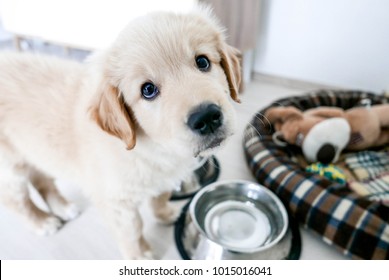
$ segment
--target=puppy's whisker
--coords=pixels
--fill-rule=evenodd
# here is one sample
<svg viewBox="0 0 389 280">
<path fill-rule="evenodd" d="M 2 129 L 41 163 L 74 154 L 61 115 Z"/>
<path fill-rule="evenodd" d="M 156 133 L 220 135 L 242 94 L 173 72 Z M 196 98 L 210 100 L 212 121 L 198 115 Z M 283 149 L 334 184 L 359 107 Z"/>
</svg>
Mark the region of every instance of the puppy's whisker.
<svg viewBox="0 0 389 280">
<path fill-rule="evenodd" d="M 271 129 L 272 125 L 268 118 L 263 114 L 262 113 L 258 113 L 255 117 L 257 119 L 263 124 L 263 126 L 268 128 L 268 132 L 271 132 Z M 267 124 L 266 126 L 265 122 L 262 120 L 266 120 Z M 261 116 L 262 118 L 259 117 Z"/>
<path fill-rule="evenodd" d="M 285 105 L 279 102 L 274 102 L 271 104 L 276 105 L 277 105 L 281 107 L 285 107 Z"/>
<path fill-rule="evenodd" d="M 255 115 L 255 117 L 258 121 L 262 123 L 263 126 L 265 126 L 265 122 L 257 115 Z M 265 116 L 259 113 L 259 115 L 264 117 Z"/>
<path fill-rule="evenodd" d="M 220 167 L 216 165 L 215 161 L 211 158 L 208 160 L 208 164 L 214 168 L 217 169 Z"/>
<path fill-rule="evenodd" d="M 258 136 L 262 141 L 263 137 L 259 131 L 255 126 L 250 123 L 247 125 L 251 128 L 247 129 L 246 129 L 245 133 L 245 137 L 249 138 L 256 137 Z M 249 134 L 250 133 L 252 134 Z"/>
</svg>

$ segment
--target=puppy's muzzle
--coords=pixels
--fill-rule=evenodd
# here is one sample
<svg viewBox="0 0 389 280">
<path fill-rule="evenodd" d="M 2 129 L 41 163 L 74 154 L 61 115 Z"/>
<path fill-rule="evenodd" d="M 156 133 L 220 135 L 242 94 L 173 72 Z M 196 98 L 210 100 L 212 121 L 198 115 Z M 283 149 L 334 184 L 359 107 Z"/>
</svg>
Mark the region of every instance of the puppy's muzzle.
<svg viewBox="0 0 389 280">
<path fill-rule="evenodd" d="M 223 121 L 223 115 L 221 111 L 220 107 L 215 104 L 205 103 L 207 104 L 202 104 L 198 106 L 190 113 L 187 124 L 192 131 L 202 136 L 211 135 L 222 125 Z"/>
</svg>

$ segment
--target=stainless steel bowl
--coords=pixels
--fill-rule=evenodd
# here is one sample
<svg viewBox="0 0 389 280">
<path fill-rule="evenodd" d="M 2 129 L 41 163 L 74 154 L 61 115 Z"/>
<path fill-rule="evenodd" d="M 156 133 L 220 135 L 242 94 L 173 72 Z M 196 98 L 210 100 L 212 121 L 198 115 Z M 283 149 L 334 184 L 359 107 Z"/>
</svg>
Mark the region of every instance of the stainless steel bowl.
<svg viewBox="0 0 389 280">
<path fill-rule="evenodd" d="M 189 210 L 185 218 L 185 223 L 181 239 L 185 251 L 190 259 L 279 259 L 285 256 L 290 247 L 290 238 L 285 238 L 288 227 L 288 216 L 285 208 L 276 195 L 261 185 L 246 181 L 225 181 L 214 183 L 203 188 L 195 195 L 189 206 Z"/>
</svg>

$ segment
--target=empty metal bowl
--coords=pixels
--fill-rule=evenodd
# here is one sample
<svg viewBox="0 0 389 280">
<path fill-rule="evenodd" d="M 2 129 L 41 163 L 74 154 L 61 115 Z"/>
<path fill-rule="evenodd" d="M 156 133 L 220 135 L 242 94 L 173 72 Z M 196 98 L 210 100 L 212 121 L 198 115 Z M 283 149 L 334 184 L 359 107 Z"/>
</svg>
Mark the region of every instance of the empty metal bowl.
<svg viewBox="0 0 389 280">
<path fill-rule="evenodd" d="M 180 238 L 184 250 L 190 259 L 279 259 L 286 255 L 290 247 L 290 238 L 284 238 L 288 229 L 288 217 L 286 209 L 276 195 L 261 185 L 246 181 L 225 181 L 214 183 L 203 188 L 196 194 L 190 203 L 189 210 L 185 215 L 183 229 Z"/>
</svg>

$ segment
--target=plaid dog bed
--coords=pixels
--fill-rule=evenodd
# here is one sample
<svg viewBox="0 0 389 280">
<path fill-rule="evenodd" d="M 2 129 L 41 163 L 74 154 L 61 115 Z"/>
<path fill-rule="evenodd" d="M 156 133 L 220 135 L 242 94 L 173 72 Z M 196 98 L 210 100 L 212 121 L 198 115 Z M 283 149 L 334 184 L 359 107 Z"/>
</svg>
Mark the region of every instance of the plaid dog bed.
<svg viewBox="0 0 389 280">
<path fill-rule="evenodd" d="M 357 179 L 362 181 L 369 180 L 376 177 L 388 172 L 389 170 L 389 153 L 385 151 L 362 151 L 357 153 L 353 153 L 346 156 L 345 161 L 348 167 L 352 170 L 354 174 Z"/>
<path fill-rule="evenodd" d="M 379 200 L 389 206 L 389 153 L 386 151 L 363 151 L 361 152 L 348 154 L 345 158 L 345 162 L 349 170 L 353 173 L 353 177 L 357 179 L 349 181 L 349 187 L 354 191 L 360 195 L 370 199 L 371 200 Z"/>
<path fill-rule="evenodd" d="M 351 190 L 348 186 L 337 183 L 315 174 L 308 172 L 293 159 L 301 155 L 301 149 L 295 146 L 281 147 L 275 144 L 272 139 L 273 128 L 262 114 L 269 108 L 275 106 L 294 106 L 302 110 L 322 106 L 333 106 L 347 109 L 361 105 L 366 99 L 370 100 L 372 105 L 376 104 L 387 103 L 387 99 L 380 95 L 356 91 L 340 91 L 322 90 L 305 95 L 278 100 L 271 105 L 258 112 L 245 129 L 243 144 L 246 158 L 249 167 L 258 182 L 274 191 L 284 203 L 295 218 L 306 226 L 320 235 L 325 242 L 332 245 L 351 258 L 360 259 L 389 259 L 389 207 L 379 201 L 371 200 L 360 196 Z"/>
</svg>

